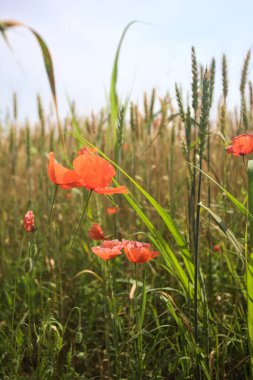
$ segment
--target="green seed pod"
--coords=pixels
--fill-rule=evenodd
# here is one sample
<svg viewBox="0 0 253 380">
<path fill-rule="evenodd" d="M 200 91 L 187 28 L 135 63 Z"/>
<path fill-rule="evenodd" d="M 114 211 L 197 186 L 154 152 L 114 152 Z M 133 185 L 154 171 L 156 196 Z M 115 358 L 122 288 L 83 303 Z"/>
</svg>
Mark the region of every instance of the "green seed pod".
<svg viewBox="0 0 253 380">
<path fill-rule="evenodd" d="M 24 270 L 26 273 L 30 273 L 32 271 L 33 265 L 32 259 L 29 257 L 27 257 L 24 264 Z"/>
<path fill-rule="evenodd" d="M 80 344 L 82 342 L 83 336 L 83 335 L 79 329 L 76 333 L 75 340 L 77 344 Z"/>
</svg>

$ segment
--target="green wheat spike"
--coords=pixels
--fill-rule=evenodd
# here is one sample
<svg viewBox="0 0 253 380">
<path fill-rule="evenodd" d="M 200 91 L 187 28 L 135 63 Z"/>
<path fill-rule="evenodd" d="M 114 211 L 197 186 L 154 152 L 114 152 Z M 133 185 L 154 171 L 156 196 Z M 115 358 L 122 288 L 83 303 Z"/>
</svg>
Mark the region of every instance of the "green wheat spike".
<svg viewBox="0 0 253 380">
<path fill-rule="evenodd" d="M 41 123 L 43 126 L 45 123 L 44 110 L 41 97 L 38 93 L 37 98 L 37 104 L 38 116 Z"/>
<path fill-rule="evenodd" d="M 185 115 L 183 105 L 181 94 L 178 88 L 177 84 L 175 84 L 176 97 L 178 106 L 181 119 L 184 123 L 185 120 Z"/>
<path fill-rule="evenodd" d="M 203 81 L 202 96 L 201 113 L 200 117 L 199 134 L 198 132 L 199 140 L 199 151 L 200 161 L 203 157 L 204 151 L 205 151 L 207 135 L 207 128 L 209 119 L 210 103 L 210 73 L 211 72 L 206 69 L 204 74 Z"/>
<path fill-rule="evenodd" d="M 245 89 L 246 85 L 248 72 L 250 59 L 251 54 L 249 50 L 245 58 L 244 62 L 241 76 L 240 91 L 242 95 L 245 93 Z"/>
<path fill-rule="evenodd" d="M 213 97 L 215 82 L 215 77 L 216 63 L 214 57 L 211 62 L 210 73 L 210 108 L 211 108 L 213 101 Z"/>
<path fill-rule="evenodd" d="M 194 46 L 193 48 L 192 46 L 191 58 L 192 64 L 192 106 L 196 115 L 198 108 L 198 68 L 196 55 Z"/>
<path fill-rule="evenodd" d="M 187 107 L 186 121 L 185 125 L 185 129 L 186 145 L 188 153 L 189 154 L 191 142 L 191 117 L 190 106 Z"/>
<path fill-rule="evenodd" d="M 249 88 L 249 101 L 250 111 L 250 115 L 249 113 L 251 127 L 252 127 L 253 121 L 253 86 L 251 81 L 250 80 L 248 84 Z"/>
<path fill-rule="evenodd" d="M 136 137 L 139 138 L 143 135 L 142 134 L 140 121 L 139 114 L 139 110 L 137 105 L 135 105 L 134 108 L 134 117 L 135 121 Z"/>
<path fill-rule="evenodd" d="M 144 114 L 145 122 L 146 124 L 149 119 L 149 110 L 148 97 L 146 92 L 144 92 L 144 97 L 143 101 L 144 105 Z"/>
<path fill-rule="evenodd" d="M 135 137 L 136 131 L 135 117 L 134 112 L 134 105 L 132 101 L 130 104 L 130 126 L 133 137 L 134 135 Z"/>
<path fill-rule="evenodd" d="M 15 120 L 17 120 L 18 114 L 18 110 L 17 99 L 17 95 L 15 92 L 13 95 L 13 115 Z"/>
<path fill-rule="evenodd" d="M 220 129 L 222 134 L 225 135 L 226 131 L 227 112 L 226 108 L 226 104 L 223 104 L 220 109 Z"/>
<path fill-rule="evenodd" d="M 150 104 L 149 115 L 149 117 L 150 121 L 153 117 L 154 109 L 154 105 L 156 96 L 156 92 L 155 87 L 152 91 Z"/>
<path fill-rule="evenodd" d="M 224 102 L 225 102 L 228 94 L 228 72 L 227 63 L 227 59 L 225 54 L 223 54 L 222 61 L 222 86 Z"/>
<path fill-rule="evenodd" d="M 253 86 L 251 81 L 249 81 L 249 97 L 250 107 L 252 110 L 253 106 Z"/>
<path fill-rule="evenodd" d="M 122 145 L 123 139 L 123 131 L 125 116 L 125 107 L 124 105 L 120 108 L 119 115 L 119 116 L 117 128 L 117 146 L 120 151 Z"/>
<path fill-rule="evenodd" d="M 37 98 L 37 109 L 38 115 L 40 122 L 41 132 L 41 136 L 40 147 L 42 151 L 44 149 L 45 133 L 45 122 L 44 111 L 42 101 L 40 96 L 38 93 Z"/>
<path fill-rule="evenodd" d="M 244 94 L 241 97 L 241 112 L 243 121 L 243 125 L 244 125 L 246 132 L 248 129 L 249 123 L 248 118 L 248 114 L 246 98 Z"/>
<path fill-rule="evenodd" d="M 249 50 L 245 58 L 242 71 L 241 78 L 240 88 L 241 98 L 241 114 L 243 125 L 246 131 L 248 130 L 248 123 L 249 125 L 248 119 L 247 102 L 246 100 L 245 91 L 247 79 L 249 67 L 250 58 L 251 54 Z"/>
</svg>

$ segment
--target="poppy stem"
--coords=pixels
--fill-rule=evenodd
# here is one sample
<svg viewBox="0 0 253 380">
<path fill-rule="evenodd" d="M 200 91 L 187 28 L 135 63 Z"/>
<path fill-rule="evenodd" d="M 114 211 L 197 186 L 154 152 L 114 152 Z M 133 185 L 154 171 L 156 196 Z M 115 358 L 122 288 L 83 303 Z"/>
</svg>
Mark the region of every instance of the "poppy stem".
<svg viewBox="0 0 253 380">
<path fill-rule="evenodd" d="M 112 326 L 113 340 L 115 352 L 115 367 L 118 378 L 120 377 L 119 355 L 118 333 L 117 324 L 117 313 L 115 300 L 114 296 L 113 285 L 113 280 L 110 268 L 109 260 L 107 261 L 106 262 L 106 282 L 108 282 L 107 287 L 107 296 L 109 312 L 111 322 Z"/>
<path fill-rule="evenodd" d="M 16 330 L 14 327 L 16 306 L 17 285 L 17 276 L 15 276 L 14 290 L 13 303 L 12 317 L 11 324 L 13 333 L 12 340 L 12 345 L 14 342 Z M 17 267 L 19 266 L 21 261 L 23 248 L 25 240 L 25 233 L 24 231 L 23 238 L 21 244 L 21 245 L 17 262 Z"/>
<path fill-rule="evenodd" d="M 55 201 L 58 188 L 59 187 L 58 184 L 56 184 L 54 192 L 52 201 L 50 210 L 47 224 L 47 237 L 48 235 L 51 219 L 52 213 Z"/>
<path fill-rule="evenodd" d="M 136 288 L 135 291 L 135 313 L 136 327 L 137 345 L 136 350 L 137 348 L 137 358 L 138 362 L 137 363 L 138 379 L 142 380 L 142 337 L 140 331 L 141 330 L 140 327 L 139 312 L 137 296 L 138 279 L 137 276 L 137 265 L 138 264 L 134 263 L 135 283 Z"/>
<path fill-rule="evenodd" d="M 89 202 L 92 192 L 92 190 L 90 190 L 88 195 L 86 203 L 82 214 L 76 231 L 74 236 L 72 240 L 68 250 L 66 256 L 63 266 L 64 266 L 65 262 L 66 262 L 67 258 L 71 252 L 72 248 L 77 236 L 79 231 L 85 215 L 86 211 L 88 207 Z"/>
</svg>

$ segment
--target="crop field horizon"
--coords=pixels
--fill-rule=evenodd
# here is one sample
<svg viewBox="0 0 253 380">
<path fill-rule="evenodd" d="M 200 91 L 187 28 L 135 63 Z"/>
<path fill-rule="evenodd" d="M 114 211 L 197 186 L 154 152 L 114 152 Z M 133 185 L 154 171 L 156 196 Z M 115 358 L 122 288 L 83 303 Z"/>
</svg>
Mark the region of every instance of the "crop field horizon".
<svg viewBox="0 0 253 380">
<path fill-rule="evenodd" d="M 99 112 L 83 115 L 76 111 L 76 103 L 69 100 L 69 114 L 63 119 L 59 115 L 54 57 L 42 35 L 28 25 L 12 20 L 0 21 L 1 38 L 7 50 L 11 47 L 8 35 L 9 29 L 24 28 L 31 33 L 38 45 L 45 68 L 45 78 L 51 91 L 53 112 L 45 113 L 42 96 L 37 95 L 37 122 L 19 122 L 19 97 L 14 92 L 12 108 L 2 117 L 0 127 L 0 275 L 1 287 L 0 310 L 0 379 L 70 380 L 75 379 L 157 380 L 190 379 L 253 379 L 253 97 L 253 83 L 250 78 L 251 51 L 245 52 L 242 62 L 241 78 L 238 84 L 238 108 L 229 110 L 228 103 L 230 66 L 226 55 L 215 57 L 209 62 L 199 62 L 196 49 L 189 47 L 192 65 L 188 69 L 191 74 L 190 93 L 184 93 L 184 83 L 178 83 L 165 94 L 160 94 L 155 87 L 150 93 L 144 92 L 142 102 L 136 103 L 130 98 L 122 99 L 117 90 L 117 81 L 120 74 L 119 59 L 124 40 L 135 21 L 129 23 L 123 31 L 115 54 L 107 103 Z M 222 87 L 218 102 L 213 99 L 217 76 L 222 77 Z M 221 61 L 221 73 L 216 70 L 217 60 Z"/>
</svg>

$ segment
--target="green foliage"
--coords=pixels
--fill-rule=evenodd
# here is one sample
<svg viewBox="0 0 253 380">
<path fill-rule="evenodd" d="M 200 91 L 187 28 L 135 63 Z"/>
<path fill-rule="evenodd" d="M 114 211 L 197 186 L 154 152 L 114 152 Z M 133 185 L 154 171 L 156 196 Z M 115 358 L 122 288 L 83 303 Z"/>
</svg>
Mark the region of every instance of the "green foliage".
<svg viewBox="0 0 253 380">
<path fill-rule="evenodd" d="M 91 379 L 96 377 L 112 379 L 195 379 L 199 370 L 202 379 L 249 379 L 252 365 L 252 266 L 251 259 L 253 218 L 251 164 L 249 172 L 245 172 L 246 158 L 227 156 L 223 146 L 240 128 L 240 121 L 227 108 L 226 100 L 228 91 L 227 62 L 223 56 L 223 97 L 218 114 L 211 127 L 209 121 L 210 106 L 214 103 L 215 63 L 213 58 L 210 69 L 201 76 L 194 48 L 192 48 L 192 111 L 189 105 L 184 109 L 181 92 L 176 84 L 178 114 L 174 109 L 174 103 L 168 95 L 161 97 L 153 90 L 150 96 L 143 96 L 144 112 L 132 101 L 128 112 L 127 105 L 120 105 L 116 89 L 119 55 L 123 39 L 130 23 L 123 32 L 114 62 L 110 93 L 111 109 L 89 116 L 77 116 L 73 102 L 65 122 L 65 135 L 69 157 L 75 157 L 81 147 L 96 147 L 97 153 L 114 165 L 117 175 L 114 185 L 127 185 L 129 194 L 104 197 L 94 193 L 87 205 L 87 191 L 80 188 L 66 190 L 51 184 L 47 177 L 47 152 L 56 149 L 56 158 L 70 168 L 64 149 L 57 141 L 54 125 L 44 112 L 41 97 L 37 97 L 39 123 L 18 125 L 17 96 L 13 98 L 13 120 L 7 116 L 0 129 L 0 205 L 0 282 L 1 286 L 0 309 L 0 377 L 4 379 Z M 90 239 L 87 232 L 91 224 L 100 223 L 107 239 L 129 239 L 148 242 L 161 254 L 156 259 L 133 267 L 123 254 L 106 264 L 93 254 L 91 248 L 99 243 Z M 199 278 L 195 295 L 197 299 L 198 341 L 194 335 L 194 247 L 192 239 L 196 205 L 198 207 L 200 227 L 199 240 Z M 248 122 L 252 109 L 252 84 L 246 92 L 249 53 L 244 64 L 241 85 L 241 97 L 245 100 Z M 35 212 L 35 233 L 26 232 L 23 227 L 23 217 L 28 208 Z M 37 39 L 41 47 L 52 91 L 55 91 L 52 68 L 47 49 L 41 40 Z M 202 173 L 201 204 L 195 193 L 194 173 Z M 1 31 L 8 44 L 6 32 L 9 27 L 19 26 L 14 22 L 1 24 Z M 114 139 L 108 137 L 108 119 L 114 124 Z M 107 215 L 107 208 L 116 207 L 117 215 Z M 207 136 L 209 137 L 209 150 L 205 161 L 205 148 Z M 159 99 L 160 109 L 155 111 L 155 99 Z M 196 165 L 198 157 L 203 161 L 203 168 Z M 200 157 L 195 156 L 198 146 Z"/>
</svg>

